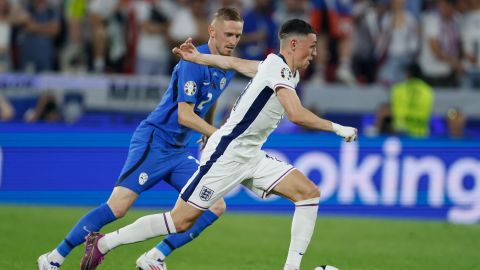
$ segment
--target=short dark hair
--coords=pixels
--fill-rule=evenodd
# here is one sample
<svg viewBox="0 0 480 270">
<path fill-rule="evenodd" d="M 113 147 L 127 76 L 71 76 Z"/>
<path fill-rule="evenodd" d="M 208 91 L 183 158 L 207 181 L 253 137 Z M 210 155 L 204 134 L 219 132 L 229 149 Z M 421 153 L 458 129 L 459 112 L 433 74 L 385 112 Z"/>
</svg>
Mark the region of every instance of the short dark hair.
<svg viewBox="0 0 480 270">
<path fill-rule="evenodd" d="M 315 34 L 315 32 L 310 24 L 300 19 L 293 19 L 286 22 L 282 25 L 280 30 L 279 33 L 279 39 L 283 39 L 292 34 L 294 34 L 307 35 L 312 33 Z"/>
<path fill-rule="evenodd" d="M 237 9 L 229 7 L 225 7 L 227 8 L 222 8 L 218 9 L 214 16 L 214 20 L 215 20 L 234 21 L 243 22 L 243 19 Z"/>
</svg>

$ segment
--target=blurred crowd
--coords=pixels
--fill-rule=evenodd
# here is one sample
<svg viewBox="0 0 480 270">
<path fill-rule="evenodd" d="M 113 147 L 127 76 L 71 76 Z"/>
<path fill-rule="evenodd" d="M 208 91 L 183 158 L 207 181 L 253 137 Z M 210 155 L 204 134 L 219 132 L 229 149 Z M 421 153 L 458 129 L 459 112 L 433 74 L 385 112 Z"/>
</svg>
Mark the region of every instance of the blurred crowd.
<svg viewBox="0 0 480 270">
<path fill-rule="evenodd" d="M 233 6 L 238 8 L 244 16 L 244 32 L 237 52 L 238 56 L 249 59 L 263 59 L 267 54 L 278 49 L 277 35 L 278 26 L 292 18 L 301 18 L 312 23 L 319 36 L 317 62 L 304 75 L 305 79 L 321 83 L 337 82 L 349 85 L 379 83 L 389 86 L 405 79 L 408 68 L 411 64 L 419 64 L 422 74 L 422 79 L 434 87 L 458 87 L 475 88 L 480 87 L 480 1 L 472 0 L 229 0 L 0 0 L 0 71 L 43 72 L 85 72 L 154 75 L 163 74 L 168 75 L 175 61 L 169 50 L 191 36 L 198 45 L 208 40 L 207 26 L 213 13 L 221 6 Z"/>
</svg>

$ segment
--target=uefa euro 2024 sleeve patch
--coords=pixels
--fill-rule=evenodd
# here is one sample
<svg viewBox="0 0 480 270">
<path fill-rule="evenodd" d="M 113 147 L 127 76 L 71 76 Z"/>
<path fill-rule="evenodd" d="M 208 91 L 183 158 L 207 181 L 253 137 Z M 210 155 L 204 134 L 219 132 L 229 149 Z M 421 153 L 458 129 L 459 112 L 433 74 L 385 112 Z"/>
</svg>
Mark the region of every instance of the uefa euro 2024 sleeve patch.
<svg viewBox="0 0 480 270">
<path fill-rule="evenodd" d="M 284 79 L 290 80 L 293 76 L 292 73 L 289 68 L 285 67 L 284 66 L 281 70 L 281 77 Z"/>
<path fill-rule="evenodd" d="M 187 81 L 184 86 L 184 91 L 187 95 L 192 96 L 196 93 L 197 87 L 195 82 L 193 81 Z"/>
</svg>

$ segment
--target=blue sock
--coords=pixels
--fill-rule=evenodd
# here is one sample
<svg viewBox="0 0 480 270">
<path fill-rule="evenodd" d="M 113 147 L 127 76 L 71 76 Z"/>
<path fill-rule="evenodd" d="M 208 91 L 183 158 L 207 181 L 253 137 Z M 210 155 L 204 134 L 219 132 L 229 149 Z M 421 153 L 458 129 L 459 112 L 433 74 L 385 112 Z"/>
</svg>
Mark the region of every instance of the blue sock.
<svg viewBox="0 0 480 270">
<path fill-rule="evenodd" d="M 90 232 L 94 232 L 98 231 L 105 225 L 117 219 L 114 214 L 108 205 L 105 203 L 92 210 L 81 218 L 78 222 L 72 229 L 65 239 L 61 242 L 57 248 L 58 252 L 64 257 L 65 257 L 70 253 L 72 249 L 81 244 L 85 241 L 86 235 Z"/>
<path fill-rule="evenodd" d="M 194 239 L 207 227 L 217 220 L 218 216 L 211 211 L 207 210 L 201 215 L 190 229 L 182 233 L 172 234 L 165 237 L 163 241 L 159 243 L 156 247 L 159 250 L 166 256 L 167 256 L 174 250 L 188 243 Z"/>
</svg>

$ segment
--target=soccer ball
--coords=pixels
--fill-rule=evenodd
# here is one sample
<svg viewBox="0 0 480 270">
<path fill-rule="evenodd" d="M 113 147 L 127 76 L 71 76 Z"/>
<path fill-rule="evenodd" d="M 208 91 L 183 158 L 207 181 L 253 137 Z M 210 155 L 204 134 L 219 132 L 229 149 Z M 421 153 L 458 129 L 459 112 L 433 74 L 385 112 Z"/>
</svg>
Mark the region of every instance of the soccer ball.
<svg viewBox="0 0 480 270">
<path fill-rule="evenodd" d="M 339 269 L 333 266 L 327 265 L 323 265 L 318 267 L 317 267 L 313 270 L 339 270 Z"/>
</svg>

